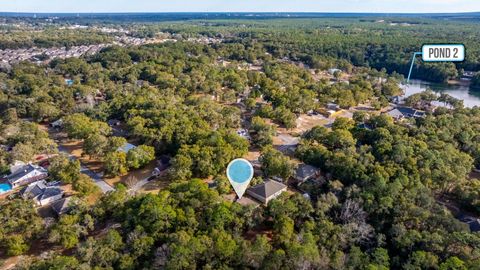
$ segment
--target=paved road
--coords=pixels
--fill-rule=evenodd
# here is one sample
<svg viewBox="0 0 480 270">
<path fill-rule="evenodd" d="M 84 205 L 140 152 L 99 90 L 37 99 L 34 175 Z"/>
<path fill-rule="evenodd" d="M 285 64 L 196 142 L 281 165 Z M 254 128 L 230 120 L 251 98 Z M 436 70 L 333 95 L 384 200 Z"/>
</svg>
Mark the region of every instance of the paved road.
<svg viewBox="0 0 480 270">
<path fill-rule="evenodd" d="M 102 175 L 99 174 L 89 169 L 81 163 L 81 167 L 80 172 L 81 172 L 89 176 L 101 190 L 104 193 L 106 193 L 114 190 L 114 188 L 107 183 L 102 179 Z M 63 147 L 60 144 L 58 147 L 59 151 L 64 153 L 67 154 L 70 159 L 76 160 L 77 158 L 74 156 L 69 154 L 67 150 Z"/>
</svg>

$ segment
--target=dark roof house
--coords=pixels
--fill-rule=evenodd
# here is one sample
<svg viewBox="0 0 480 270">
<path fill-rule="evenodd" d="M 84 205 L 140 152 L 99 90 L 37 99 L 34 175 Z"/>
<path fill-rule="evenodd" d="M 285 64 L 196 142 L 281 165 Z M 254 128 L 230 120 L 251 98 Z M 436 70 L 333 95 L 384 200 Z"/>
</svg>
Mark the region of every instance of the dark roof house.
<svg viewBox="0 0 480 270">
<path fill-rule="evenodd" d="M 43 179 L 42 181 L 38 181 L 31 184 L 21 191 L 21 194 L 24 199 L 31 199 L 39 206 L 44 206 L 52 203 L 62 198 L 64 193 L 64 192 L 60 187 L 56 186 L 49 186 Z"/>
<path fill-rule="evenodd" d="M 75 199 L 74 201 L 73 197 L 67 197 L 53 203 L 51 206 L 51 207 L 55 213 L 59 216 L 63 215 L 63 214 L 67 213 L 73 208 L 75 204 Z"/>
<path fill-rule="evenodd" d="M 294 177 L 298 182 L 302 183 L 314 177 L 319 175 L 320 171 L 319 169 L 313 166 L 305 164 L 301 164 L 297 166 Z"/>
<path fill-rule="evenodd" d="M 389 115 L 393 118 L 399 120 L 405 118 L 420 118 L 425 117 L 425 113 L 426 112 L 407 107 L 396 107 L 396 108 L 386 113 Z"/>
<path fill-rule="evenodd" d="M 328 111 L 329 110 L 333 110 L 335 111 L 340 110 L 340 106 L 334 103 L 327 103 L 326 107 Z"/>
<path fill-rule="evenodd" d="M 23 198 L 28 199 L 32 199 L 43 194 L 43 190 L 47 188 L 46 182 L 43 179 L 42 181 L 38 181 L 28 185 L 28 186 L 23 189 L 20 193 Z"/>
<path fill-rule="evenodd" d="M 461 221 L 465 223 L 469 226 L 471 232 L 480 232 L 480 219 L 478 219 L 474 217 L 466 216 L 468 217 L 464 217 L 460 218 Z"/>
<path fill-rule="evenodd" d="M 107 121 L 107 123 L 110 127 L 117 126 L 121 124 L 121 121 L 117 119 L 111 119 Z"/>
<path fill-rule="evenodd" d="M 269 201 L 277 197 L 282 193 L 287 190 L 287 186 L 282 183 L 272 180 L 268 180 L 261 184 L 251 187 L 247 189 L 247 194 L 259 201 L 267 205 Z"/>
<path fill-rule="evenodd" d="M 362 123 L 356 126 L 360 129 L 370 130 L 373 130 L 373 127 L 370 125 L 366 123 Z"/>
</svg>

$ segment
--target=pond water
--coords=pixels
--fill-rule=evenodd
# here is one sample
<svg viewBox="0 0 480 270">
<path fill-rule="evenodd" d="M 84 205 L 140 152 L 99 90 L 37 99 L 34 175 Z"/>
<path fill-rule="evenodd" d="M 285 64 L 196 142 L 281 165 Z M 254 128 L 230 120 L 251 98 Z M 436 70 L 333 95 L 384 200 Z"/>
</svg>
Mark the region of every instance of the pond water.
<svg viewBox="0 0 480 270">
<path fill-rule="evenodd" d="M 432 90 L 437 93 L 445 93 L 453 97 L 464 101 L 465 107 L 471 108 L 475 106 L 480 106 L 480 89 L 473 90 L 468 86 L 464 85 L 442 84 L 428 82 L 420 80 L 411 80 L 409 85 L 404 85 L 400 86 L 405 90 L 405 97 L 424 91 L 428 88 Z"/>
</svg>

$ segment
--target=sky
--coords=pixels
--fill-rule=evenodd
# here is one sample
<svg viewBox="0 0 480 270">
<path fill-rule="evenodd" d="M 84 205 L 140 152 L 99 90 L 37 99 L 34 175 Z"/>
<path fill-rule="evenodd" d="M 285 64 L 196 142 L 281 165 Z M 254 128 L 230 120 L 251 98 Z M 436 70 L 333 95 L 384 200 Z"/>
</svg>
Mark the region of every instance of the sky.
<svg viewBox="0 0 480 270">
<path fill-rule="evenodd" d="M 369 12 L 392 13 L 439 13 L 472 12 L 480 11 L 480 0 L 354 0 L 0 0 L 0 12 L 26 12 L 43 13 L 66 12 L 81 13 L 104 12 Z"/>
</svg>

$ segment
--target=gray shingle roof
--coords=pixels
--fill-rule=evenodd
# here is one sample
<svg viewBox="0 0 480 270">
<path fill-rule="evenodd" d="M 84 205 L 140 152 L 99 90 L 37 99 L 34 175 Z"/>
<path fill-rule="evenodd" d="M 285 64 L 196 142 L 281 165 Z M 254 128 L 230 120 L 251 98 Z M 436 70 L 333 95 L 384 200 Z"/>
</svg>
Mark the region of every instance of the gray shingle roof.
<svg viewBox="0 0 480 270">
<path fill-rule="evenodd" d="M 59 215 L 61 215 L 69 211 L 71 207 L 72 207 L 74 203 L 72 199 L 72 197 L 67 197 L 53 203 L 51 206 L 54 211 Z"/>
<path fill-rule="evenodd" d="M 287 186 L 282 183 L 276 181 L 270 180 L 260 184 L 252 187 L 248 189 L 248 191 L 257 195 L 264 198 L 267 198 L 282 190 L 286 188 Z"/>
<path fill-rule="evenodd" d="M 303 179 L 307 178 L 312 177 L 320 170 L 315 167 L 310 165 L 305 164 L 301 164 L 297 167 L 295 175 L 297 177 L 295 178 Z"/>
<path fill-rule="evenodd" d="M 423 117 L 425 116 L 425 112 L 411 108 L 407 107 L 398 107 L 386 113 L 389 115 L 395 118 L 406 117 Z"/>
<path fill-rule="evenodd" d="M 28 198 L 34 198 L 43 194 L 45 188 L 47 187 L 44 181 L 39 181 L 34 183 L 33 183 L 26 187 L 21 193 L 23 197 Z"/>
<path fill-rule="evenodd" d="M 56 196 L 64 193 L 64 192 L 61 188 L 55 187 L 49 187 L 45 189 L 44 190 L 44 191 L 40 198 L 40 200 L 48 199 L 48 198 Z"/>
<path fill-rule="evenodd" d="M 389 115 L 394 118 L 399 118 L 404 116 L 398 109 L 394 109 L 386 113 Z"/>
<path fill-rule="evenodd" d="M 36 169 L 32 164 L 27 164 L 16 172 L 7 176 L 7 180 L 11 183 L 14 183 Z"/>
</svg>

